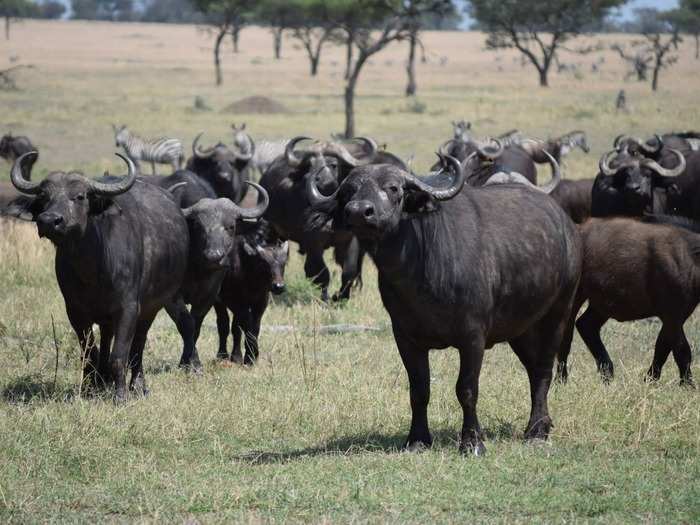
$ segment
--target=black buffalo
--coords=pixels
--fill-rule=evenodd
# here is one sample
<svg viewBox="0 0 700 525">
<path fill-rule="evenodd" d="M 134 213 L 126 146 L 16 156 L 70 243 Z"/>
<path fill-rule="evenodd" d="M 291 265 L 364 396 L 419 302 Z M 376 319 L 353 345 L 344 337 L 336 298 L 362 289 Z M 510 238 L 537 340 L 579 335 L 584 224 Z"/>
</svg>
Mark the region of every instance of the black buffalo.
<svg viewBox="0 0 700 525">
<path fill-rule="evenodd" d="M 254 168 L 251 162 L 255 151 L 254 145 L 249 151 L 242 152 L 233 150 L 221 143 L 209 148 L 202 148 L 197 144 L 202 134 L 201 132 L 193 141 L 192 150 L 193 155 L 187 162 L 186 169 L 195 173 L 209 183 L 218 197 L 228 198 L 239 204 L 245 197 L 247 189 L 245 182 L 250 179 Z"/>
<path fill-rule="evenodd" d="M 227 309 L 231 310 L 233 317 L 230 328 L 233 338 L 233 346 L 230 356 L 232 361 L 248 365 L 254 364 L 259 355 L 258 342 L 261 320 L 268 305 L 270 292 L 278 296 L 285 291 L 284 272 L 289 253 L 289 241 L 282 241 L 266 221 L 262 220 L 256 226 L 244 225 L 237 237 L 235 249 L 237 260 L 226 276 L 220 291 L 220 301 L 223 306 L 223 315 L 217 316 L 219 339 L 218 357 L 222 359 L 230 358 L 227 349 L 227 341 L 229 333 L 229 321 Z M 245 356 L 241 350 L 241 334 L 245 336 Z"/>
<path fill-rule="evenodd" d="M 455 392 L 464 412 L 460 449 L 483 454 L 482 432 L 477 417 L 478 382 L 485 349 L 507 340 L 527 370 L 530 383 L 532 408 L 525 434 L 527 438 L 546 438 L 552 425 L 546 404 L 554 360 L 572 310 L 582 262 L 580 239 L 574 224 L 553 200 L 537 191 L 510 184 L 461 190 L 468 175 L 456 159 L 443 156 L 443 165 L 454 177 L 448 186 L 438 190 L 422 179 L 394 166 L 378 165 L 355 168 L 331 196 L 321 195 L 312 177 L 308 182 L 310 199 L 314 207 L 308 222 L 309 228 L 326 227 L 331 220 L 334 230 L 354 233 L 377 265 L 381 298 L 391 318 L 395 340 L 408 375 L 413 416 L 406 446 L 412 448 L 432 445 L 428 424 L 427 411 L 430 394 L 429 349 L 453 346 L 459 350 L 461 364 Z"/>
<path fill-rule="evenodd" d="M 674 167 L 665 167 L 656 159 L 643 155 L 639 151 L 619 146 L 617 148 L 603 155 L 599 164 L 599 172 L 595 178 L 592 190 L 591 215 L 595 217 L 622 216 L 641 216 L 645 213 L 653 211 L 661 211 L 658 197 L 668 189 L 686 169 L 687 160 L 677 149 L 669 152 L 676 159 Z M 660 196 L 665 203 L 666 196 Z"/>
<path fill-rule="evenodd" d="M 253 208 L 241 208 L 229 199 L 223 198 L 216 199 L 204 198 L 189 207 L 181 209 L 189 228 L 189 253 L 187 271 L 177 297 L 166 306 L 167 312 L 176 324 L 183 339 L 184 347 L 179 366 L 200 370 L 201 364 L 196 347 L 204 317 L 216 302 L 224 279 L 234 259 L 236 231 L 238 223 L 243 220 L 255 220 L 261 217 L 265 211 L 269 200 L 266 191 L 256 184 L 248 181 L 247 183 L 257 189 L 261 201 Z M 217 307 L 217 318 L 221 317 L 222 309 Z M 187 310 L 188 303 L 192 307 Z"/>
<path fill-rule="evenodd" d="M 40 183 L 27 182 L 21 175 L 21 164 L 34 153 L 26 153 L 15 161 L 11 174 L 11 181 L 17 189 L 30 197 L 21 197 L 10 205 L 10 212 L 21 218 L 27 212 L 37 224 L 39 236 L 49 238 L 56 248 L 55 268 L 59 286 L 64 297 L 68 318 L 79 339 L 85 355 L 85 379 L 94 386 L 111 378 L 116 386 L 115 401 L 126 400 L 126 368 L 131 368 L 130 389 L 147 394 L 142 365 L 142 357 L 148 331 L 158 311 L 173 299 L 180 287 L 187 268 L 188 236 L 187 224 L 179 208 L 169 193 L 155 186 L 136 181 L 136 171 L 132 161 L 123 157 L 128 166 L 128 175 L 122 179 L 107 177 L 96 181 L 76 172 L 52 172 Z M 98 352 L 92 330 L 93 323 L 100 326 L 100 346 Z"/>
<path fill-rule="evenodd" d="M 36 152 L 37 150 L 26 136 L 14 136 L 11 134 L 5 134 L 0 140 L 0 156 L 9 162 L 13 163 L 21 156 L 26 153 L 32 152 Z M 31 180 L 31 172 L 34 164 L 38 158 L 38 152 L 36 155 L 28 156 L 21 167 L 22 171 L 22 176 L 27 180 Z"/>
<path fill-rule="evenodd" d="M 361 139 L 362 145 L 355 155 L 351 154 L 347 146 L 336 143 L 316 143 L 303 151 L 295 151 L 296 145 L 307 138 L 298 136 L 289 142 L 283 156 L 277 158 L 262 177 L 260 183 L 270 193 L 270 204 L 266 217 L 282 238 L 292 240 L 300 245 L 300 251 L 306 255 L 304 268 L 306 276 L 321 288 L 322 300 L 328 300 L 328 287 L 330 280 L 330 273 L 323 259 L 323 253 L 328 248 L 333 248 L 335 260 L 342 268 L 341 288 L 334 299 L 349 299 L 351 286 L 360 282 L 363 255 L 358 242 L 349 231 L 332 231 L 326 228 L 311 232 L 304 230 L 304 218 L 309 208 L 305 182 L 313 177 L 323 191 L 332 192 L 354 167 L 379 161 L 398 164 L 405 168 L 404 163 L 390 153 L 378 151 L 376 143 L 369 139 Z"/>
</svg>

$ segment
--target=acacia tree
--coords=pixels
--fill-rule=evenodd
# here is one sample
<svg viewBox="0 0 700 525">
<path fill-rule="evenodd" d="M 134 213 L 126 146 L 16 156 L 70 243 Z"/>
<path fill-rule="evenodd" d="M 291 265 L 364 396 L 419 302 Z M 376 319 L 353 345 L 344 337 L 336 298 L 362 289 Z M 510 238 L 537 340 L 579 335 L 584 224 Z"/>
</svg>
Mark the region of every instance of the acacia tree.
<svg viewBox="0 0 700 525">
<path fill-rule="evenodd" d="M 654 58 L 643 50 L 639 49 L 635 51 L 628 52 L 623 45 L 616 43 L 611 46 L 611 50 L 615 51 L 619 54 L 621 58 L 632 66 L 632 71 L 628 74 L 626 78 L 636 74 L 637 81 L 642 82 L 646 82 L 648 78 L 648 70 Z"/>
<path fill-rule="evenodd" d="M 216 84 L 220 86 L 223 82 L 221 68 L 221 45 L 224 39 L 227 35 L 231 35 L 234 43 L 234 51 L 237 51 L 238 35 L 243 23 L 252 15 L 253 9 L 256 4 L 255 0 L 195 0 L 195 4 L 200 11 L 205 14 L 212 31 L 215 35 L 214 54 L 214 60 L 216 79 Z"/>
<path fill-rule="evenodd" d="M 274 58 L 278 60 L 281 59 L 282 40 L 285 31 L 289 30 L 295 27 L 301 16 L 300 10 L 302 7 L 300 0 L 263 0 L 258 3 L 256 18 L 262 23 L 270 26 L 270 30 L 273 36 L 273 48 Z"/>
<path fill-rule="evenodd" d="M 667 14 L 667 18 L 670 23 L 680 31 L 693 36 L 695 44 L 695 60 L 700 59 L 700 0 L 681 0 L 679 8 L 671 11 Z"/>
<path fill-rule="evenodd" d="M 648 33 L 644 35 L 648 42 L 647 49 L 653 55 L 652 91 L 657 91 L 659 76 L 661 70 L 669 67 L 678 61 L 678 55 L 672 55 L 672 51 L 677 50 L 679 42 L 683 41 L 675 30 L 669 35 L 665 35 L 661 33 Z"/>
<path fill-rule="evenodd" d="M 406 96 L 415 96 L 417 88 L 415 67 L 416 53 L 417 46 L 422 44 L 419 37 L 419 33 L 426 21 L 426 12 L 430 13 L 430 17 L 439 24 L 439 20 L 451 16 L 456 16 L 456 10 L 452 0 L 446 0 L 442 1 L 436 0 L 432 2 L 433 6 L 426 6 L 425 0 L 405 0 L 404 3 L 406 14 L 406 22 L 408 33 L 409 54 L 406 65 L 407 79 L 407 84 L 405 92 Z"/>
<path fill-rule="evenodd" d="M 486 42 L 487 49 L 494 50 L 516 48 L 534 66 L 538 73 L 540 86 L 549 87 L 548 76 L 552 64 L 559 51 L 563 49 L 566 42 L 582 33 L 585 28 L 600 22 L 607 16 L 611 9 L 627 2 L 625 0 L 470 0 L 469 13 L 488 34 Z"/>
<path fill-rule="evenodd" d="M 36 8 L 35 4 L 26 0 L 0 0 L 0 16 L 4 17 L 5 21 L 5 32 L 6 40 L 10 40 L 10 31 L 11 21 L 16 18 L 25 17 L 30 15 L 35 12 Z"/>
</svg>

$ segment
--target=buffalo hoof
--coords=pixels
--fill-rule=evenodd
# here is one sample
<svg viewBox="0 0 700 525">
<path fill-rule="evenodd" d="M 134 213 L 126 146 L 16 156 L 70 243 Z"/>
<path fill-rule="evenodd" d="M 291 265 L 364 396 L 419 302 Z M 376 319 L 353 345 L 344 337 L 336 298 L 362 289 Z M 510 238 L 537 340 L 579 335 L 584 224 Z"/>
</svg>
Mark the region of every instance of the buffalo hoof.
<svg viewBox="0 0 700 525">
<path fill-rule="evenodd" d="M 425 451 L 431 448 L 432 444 L 421 441 L 415 441 L 410 443 L 408 442 L 404 444 L 403 449 L 405 452 L 414 453 L 420 453 Z"/>
<path fill-rule="evenodd" d="M 614 377 L 614 368 L 611 362 L 603 363 L 598 364 L 597 368 L 602 380 L 604 384 L 609 384 Z"/>
<path fill-rule="evenodd" d="M 557 367 L 556 376 L 556 381 L 561 384 L 566 384 L 568 380 L 568 371 L 566 363 L 558 363 Z"/>
<path fill-rule="evenodd" d="M 188 363 L 181 361 L 178 367 L 189 373 L 192 373 L 200 376 L 203 372 L 203 367 L 201 363 L 197 358 L 197 360 L 193 360 Z"/>
<path fill-rule="evenodd" d="M 551 418 L 546 416 L 533 423 L 529 424 L 525 432 L 525 440 L 547 440 L 549 435 L 550 430 L 552 425 Z"/>
<path fill-rule="evenodd" d="M 127 393 L 125 389 L 117 389 L 115 392 L 113 400 L 115 405 L 120 405 L 125 404 L 128 398 Z"/>
<path fill-rule="evenodd" d="M 150 392 L 146 385 L 145 380 L 141 375 L 132 381 L 130 387 L 130 391 L 134 394 L 138 396 L 144 397 L 144 398 L 149 396 Z"/>
<path fill-rule="evenodd" d="M 481 457 L 486 455 L 486 447 L 480 439 L 476 441 L 461 442 L 459 447 L 459 451 L 463 454 L 477 457 Z"/>
<path fill-rule="evenodd" d="M 220 350 L 216 355 L 216 359 L 221 360 L 227 360 L 230 358 L 229 357 L 228 353 L 224 350 Z"/>
<path fill-rule="evenodd" d="M 659 381 L 660 377 L 660 371 L 653 370 L 651 367 L 647 372 L 645 376 L 644 381 L 647 383 L 653 383 Z"/>
<path fill-rule="evenodd" d="M 679 386 L 682 387 L 691 389 L 695 389 L 696 387 L 694 381 L 692 377 L 684 377 L 680 379 Z"/>
<path fill-rule="evenodd" d="M 242 365 L 244 364 L 242 355 L 239 351 L 238 353 L 232 352 L 230 359 L 233 362 L 237 364 Z"/>
</svg>

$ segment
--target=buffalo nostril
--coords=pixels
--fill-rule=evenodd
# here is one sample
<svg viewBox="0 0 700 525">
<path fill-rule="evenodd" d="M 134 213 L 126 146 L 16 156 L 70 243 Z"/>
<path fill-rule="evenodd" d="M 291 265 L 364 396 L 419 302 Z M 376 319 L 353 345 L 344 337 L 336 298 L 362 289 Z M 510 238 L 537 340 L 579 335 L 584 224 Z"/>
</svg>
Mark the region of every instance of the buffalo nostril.
<svg viewBox="0 0 700 525">
<path fill-rule="evenodd" d="M 63 222 L 63 218 L 61 217 L 56 217 L 53 222 L 54 226 L 58 226 Z"/>
<path fill-rule="evenodd" d="M 372 206 L 368 206 L 364 211 L 364 214 L 365 218 L 369 218 L 373 216 L 374 214 L 374 209 Z"/>
</svg>

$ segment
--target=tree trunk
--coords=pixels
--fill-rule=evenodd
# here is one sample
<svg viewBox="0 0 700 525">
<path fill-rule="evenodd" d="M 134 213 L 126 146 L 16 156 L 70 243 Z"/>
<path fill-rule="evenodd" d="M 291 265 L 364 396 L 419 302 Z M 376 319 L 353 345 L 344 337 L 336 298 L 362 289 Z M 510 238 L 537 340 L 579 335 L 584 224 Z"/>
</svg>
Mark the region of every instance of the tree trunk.
<svg viewBox="0 0 700 525">
<path fill-rule="evenodd" d="M 549 87 L 548 80 L 548 68 L 546 67 L 540 67 L 539 69 L 538 67 L 539 79 L 539 83 L 540 87 Z"/>
<path fill-rule="evenodd" d="M 220 30 L 215 42 L 214 53 L 214 60 L 216 76 L 216 85 L 219 86 L 222 84 L 222 74 L 221 69 L 220 50 L 222 41 L 226 34 L 226 30 Z"/>
<path fill-rule="evenodd" d="M 652 85 L 652 91 L 656 92 L 658 87 L 658 82 L 659 74 L 661 67 L 658 63 L 657 63 L 654 68 L 653 72 Z"/>
<path fill-rule="evenodd" d="M 355 116 L 354 105 L 355 91 L 361 70 L 367 57 L 361 54 L 360 55 L 348 78 L 344 93 L 346 122 L 345 129 L 345 138 L 350 139 L 355 136 Z"/>
<path fill-rule="evenodd" d="M 406 67 L 408 80 L 405 92 L 407 96 L 415 96 L 417 87 L 416 84 L 415 65 L 415 61 L 417 37 L 417 32 L 412 31 L 409 38 L 409 55 Z"/>
<path fill-rule="evenodd" d="M 277 28 L 273 30 L 274 40 L 274 58 L 278 60 L 281 59 L 281 50 L 282 44 L 283 28 Z"/>
<path fill-rule="evenodd" d="M 695 33 L 694 37 L 695 41 L 695 58 L 696 60 L 700 59 L 700 34 Z"/>
<path fill-rule="evenodd" d="M 10 31 L 11 17 L 9 16 L 5 16 L 5 30 L 6 40 L 10 40 Z"/>
<path fill-rule="evenodd" d="M 350 79 L 351 67 L 352 69 L 353 51 L 353 37 L 349 35 L 347 39 L 346 46 L 346 68 L 344 78 L 346 80 Z"/>
<path fill-rule="evenodd" d="M 239 53 L 239 35 L 241 30 L 241 26 L 237 26 L 233 28 L 231 35 L 232 35 L 233 49 L 234 53 Z"/>
<path fill-rule="evenodd" d="M 320 53 L 317 53 L 314 57 L 314 54 L 310 55 L 310 73 L 312 77 L 318 76 L 317 75 L 318 71 L 318 67 L 320 59 Z"/>
</svg>

